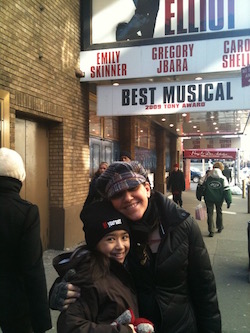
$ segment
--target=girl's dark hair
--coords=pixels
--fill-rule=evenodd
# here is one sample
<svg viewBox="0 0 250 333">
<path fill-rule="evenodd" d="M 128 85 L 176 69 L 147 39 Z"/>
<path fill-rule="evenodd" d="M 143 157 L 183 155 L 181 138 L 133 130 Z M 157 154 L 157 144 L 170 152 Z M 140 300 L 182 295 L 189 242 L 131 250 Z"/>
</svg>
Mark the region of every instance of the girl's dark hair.
<svg viewBox="0 0 250 333">
<path fill-rule="evenodd" d="M 110 268 L 110 259 L 105 255 L 99 251 L 93 249 L 91 255 L 92 259 L 90 263 L 90 270 L 92 275 L 92 279 L 94 280 L 102 278 L 109 274 Z"/>
<path fill-rule="evenodd" d="M 108 273 L 109 275 L 110 267 L 110 260 L 107 256 L 96 250 L 92 250 L 90 251 L 84 255 L 84 257 L 79 263 L 76 268 L 76 273 L 72 278 L 70 282 L 73 284 L 78 285 L 78 286 L 83 285 L 86 287 L 92 284 L 95 280 L 105 277 Z"/>
</svg>

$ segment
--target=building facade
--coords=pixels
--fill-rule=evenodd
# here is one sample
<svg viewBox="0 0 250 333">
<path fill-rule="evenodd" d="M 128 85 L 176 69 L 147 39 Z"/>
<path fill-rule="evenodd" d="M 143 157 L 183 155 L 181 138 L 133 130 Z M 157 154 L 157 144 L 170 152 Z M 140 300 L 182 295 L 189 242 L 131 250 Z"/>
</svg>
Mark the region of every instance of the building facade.
<svg viewBox="0 0 250 333">
<path fill-rule="evenodd" d="M 181 152 L 177 153 L 177 142 L 175 137 L 170 137 L 166 132 L 148 119 L 141 117 L 97 117 L 95 113 L 96 95 L 92 93 L 88 83 L 79 80 L 81 32 L 80 17 L 80 0 L 41 1 L 35 0 L 20 0 L 13 2 L 2 0 L 0 10 L 0 88 L 1 138 L 0 146 L 15 149 L 23 158 L 27 174 L 21 193 L 22 197 L 38 205 L 41 219 L 41 237 L 44 248 L 64 249 L 80 243 L 84 238 L 79 214 L 88 193 L 89 179 L 100 159 L 108 159 L 109 163 L 118 158 L 120 149 L 129 150 L 134 158 L 139 159 L 151 171 L 155 173 L 155 188 L 165 192 L 165 177 L 166 165 L 170 165 L 170 159 L 174 161 L 180 157 Z M 88 122 L 94 120 L 101 123 L 99 133 L 89 133 L 95 126 Z M 171 149 L 166 148 L 165 142 L 172 141 Z"/>
<path fill-rule="evenodd" d="M 1 146 L 9 147 L 19 152 L 23 158 L 27 173 L 27 177 L 22 189 L 21 195 L 26 199 L 38 204 L 41 218 L 41 235 L 44 249 L 49 247 L 61 249 L 81 241 L 83 237 L 79 214 L 88 191 L 89 168 L 88 89 L 87 84 L 82 84 L 76 76 L 75 69 L 79 67 L 80 17 L 78 0 L 56 2 L 23 0 L 12 2 L 3 0 L 1 4 L 0 13 L 1 26 L 0 43 L 0 92 L 2 125 L 1 130 Z"/>
</svg>

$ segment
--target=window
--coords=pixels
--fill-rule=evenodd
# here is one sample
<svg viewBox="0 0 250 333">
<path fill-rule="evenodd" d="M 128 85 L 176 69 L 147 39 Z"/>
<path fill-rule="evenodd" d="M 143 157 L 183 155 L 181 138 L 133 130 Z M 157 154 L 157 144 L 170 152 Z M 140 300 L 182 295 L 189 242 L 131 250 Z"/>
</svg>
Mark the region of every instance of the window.
<svg viewBox="0 0 250 333">
<path fill-rule="evenodd" d="M 118 117 L 100 117 L 96 115 L 96 97 L 97 96 L 92 93 L 90 93 L 89 98 L 89 132 L 90 136 L 93 136 L 106 139 L 114 140 L 118 140 Z"/>
<path fill-rule="evenodd" d="M 214 143 L 213 139 L 209 139 L 207 144 L 207 148 L 214 148 Z"/>
<path fill-rule="evenodd" d="M 221 148 L 231 148 L 231 139 L 227 138 L 229 139 L 220 139 L 220 144 Z"/>
<path fill-rule="evenodd" d="M 150 149 L 150 124 L 149 122 L 144 120 L 145 119 L 137 118 L 136 121 L 136 135 L 135 133 L 136 139 L 135 137 L 136 146 L 144 148 Z"/>
<path fill-rule="evenodd" d="M 197 140 L 192 140 L 193 148 L 194 149 L 200 149 L 200 139 L 195 139 Z"/>
</svg>

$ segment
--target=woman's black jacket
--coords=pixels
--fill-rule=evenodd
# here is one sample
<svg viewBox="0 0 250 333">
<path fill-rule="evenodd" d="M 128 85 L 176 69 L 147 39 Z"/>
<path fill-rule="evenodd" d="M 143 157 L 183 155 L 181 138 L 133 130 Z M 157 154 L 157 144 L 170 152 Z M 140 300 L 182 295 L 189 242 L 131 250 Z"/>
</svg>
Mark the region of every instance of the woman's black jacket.
<svg viewBox="0 0 250 333">
<path fill-rule="evenodd" d="M 22 184 L 19 180 L 13 178 L 0 176 L 0 264 L 0 321 L 15 321 L 16 318 L 20 318 L 27 316 L 30 318 L 32 326 L 34 332 L 43 332 L 51 328 L 51 321 L 47 295 L 47 289 L 43 261 L 43 255 L 40 237 L 40 221 L 38 207 L 29 202 L 22 199 L 19 194 Z"/>
<path fill-rule="evenodd" d="M 217 300 L 215 278 L 212 269 L 208 253 L 205 245 L 198 225 L 190 215 L 184 210 L 180 208 L 171 200 L 167 198 L 160 193 L 157 192 L 153 194 L 153 205 L 151 209 L 158 211 L 153 215 L 157 216 L 162 239 L 158 249 L 158 253 L 154 256 L 148 247 L 135 241 L 129 256 L 129 267 L 135 283 L 138 297 L 140 316 L 150 319 L 155 325 L 157 333 L 221 333 L 221 319 Z"/>
</svg>

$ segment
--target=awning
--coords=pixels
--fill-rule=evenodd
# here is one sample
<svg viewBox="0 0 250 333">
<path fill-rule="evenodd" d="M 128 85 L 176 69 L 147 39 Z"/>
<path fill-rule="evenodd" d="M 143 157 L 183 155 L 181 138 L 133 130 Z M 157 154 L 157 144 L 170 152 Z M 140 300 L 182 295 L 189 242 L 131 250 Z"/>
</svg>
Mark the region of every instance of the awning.
<svg viewBox="0 0 250 333">
<path fill-rule="evenodd" d="M 219 149 L 188 149 L 184 150 L 184 158 L 193 159 L 229 159 L 236 160 L 237 149 L 235 148 L 221 148 Z"/>
</svg>

